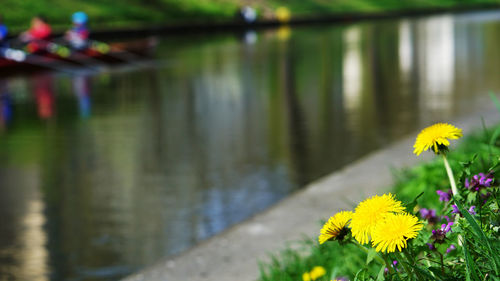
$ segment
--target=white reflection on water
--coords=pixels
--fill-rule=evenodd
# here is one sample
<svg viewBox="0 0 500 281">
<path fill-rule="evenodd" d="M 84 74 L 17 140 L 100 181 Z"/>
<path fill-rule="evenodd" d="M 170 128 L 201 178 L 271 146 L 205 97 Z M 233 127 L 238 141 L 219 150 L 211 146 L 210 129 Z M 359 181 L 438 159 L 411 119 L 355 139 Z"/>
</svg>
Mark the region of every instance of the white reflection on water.
<svg viewBox="0 0 500 281">
<path fill-rule="evenodd" d="M 348 110 L 352 110 L 357 108 L 361 100 L 362 80 L 363 82 L 362 71 L 363 64 L 362 64 L 360 43 L 361 41 L 361 28 L 358 26 L 354 26 L 346 29 L 344 33 L 344 39 L 345 53 L 343 57 L 343 90 L 345 101 L 345 105 Z"/>
<path fill-rule="evenodd" d="M 8 213 L 6 219 L 1 218 L 1 233 L 7 237 L 1 237 L 2 240 L 0 245 L 6 245 L 0 251 L 0 260 L 4 261 L 0 265 L 0 280 L 19 280 L 42 281 L 49 280 L 49 253 L 47 248 L 48 236 L 45 228 L 46 218 L 44 213 L 45 205 L 40 189 L 38 179 L 39 175 L 38 171 L 29 168 L 22 170 L 7 168 L 0 172 L 1 209 L 1 210 Z M 7 239 L 12 236 L 11 240 Z"/>
<path fill-rule="evenodd" d="M 423 104 L 423 108 L 433 111 L 438 111 L 442 113 L 449 113 L 452 109 L 452 102 L 454 75 L 455 60 L 454 39 L 454 24 L 453 19 L 450 15 L 430 18 L 425 21 L 418 22 L 419 41 L 420 75 L 422 84 L 422 97 L 420 100 Z"/>
<path fill-rule="evenodd" d="M 27 274 L 26 278 L 35 281 L 43 281 L 47 280 L 48 272 L 48 253 L 46 247 L 47 238 L 45 230 L 43 228 L 46 220 L 43 214 L 44 204 L 39 197 L 30 201 L 27 205 L 27 212 L 23 219 L 22 224 L 24 228 L 24 231 L 20 233 L 20 237 L 22 248 L 19 253 L 20 272 Z"/>
<path fill-rule="evenodd" d="M 410 24 L 409 20 L 405 20 L 400 23 L 399 28 L 399 47 L 398 51 L 399 55 L 399 61 L 400 69 L 404 78 L 407 79 L 409 78 L 409 75 L 412 68 L 412 44 L 411 35 Z"/>
</svg>

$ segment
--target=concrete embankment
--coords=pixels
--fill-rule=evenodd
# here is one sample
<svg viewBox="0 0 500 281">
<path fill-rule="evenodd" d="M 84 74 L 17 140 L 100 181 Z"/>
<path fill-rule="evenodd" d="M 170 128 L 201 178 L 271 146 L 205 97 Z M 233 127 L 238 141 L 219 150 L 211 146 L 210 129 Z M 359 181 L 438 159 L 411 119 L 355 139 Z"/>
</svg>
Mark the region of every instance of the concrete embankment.
<svg viewBox="0 0 500 281">
<path fill-rule="evenodd" d="M 125 279 L 123 281 L 168 281 L 172 280 L 207 281 L 253 281 L 259 277 L 258 261 L 268 261 L 270 253 L 275 253 L 284 248 L 287 242 L 301 240 L 302 236 L 317 237 L 320 227 L 319 220 L 327 218 L 341 209 L 351 209 L 354 204 L 370 195 L 386 192 L 392 183 L 391 166 L 397 169 L 410 166 L 433 157 L 432 153 L 426 153 L 417 158 L 412 153 L 412 147 L 416 133 L 371 154 L 344 168 L 309 185 L 300 191 L 287 198 L 268 210 L 204 242 L 183 254 L 159 262 L 155 265 Z M 466 135 L 481 127 L 481 116 L 489 127 L 499 122 L 500 116 L 489 102 L 485 102 L 485 107 L 478 113 L 447 121 L 463 129 Z"/>
</svg>

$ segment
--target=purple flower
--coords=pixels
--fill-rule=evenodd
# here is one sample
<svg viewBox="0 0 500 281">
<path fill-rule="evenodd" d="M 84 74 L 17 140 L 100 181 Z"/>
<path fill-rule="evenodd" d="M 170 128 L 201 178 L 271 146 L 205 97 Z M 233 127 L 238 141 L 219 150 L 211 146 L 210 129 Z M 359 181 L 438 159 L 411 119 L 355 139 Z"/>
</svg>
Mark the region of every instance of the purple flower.
<svg viewBox="0 0 500 281">
<path fill-rule="evenodd" d="M 429 248 L 429 250 L 436 250 L 436 246 L 435 248 L 434 244 L 428 243 L 426 243 Z"/>
<path fill-rule="evenodd" d="M 469 208 L 468 212 L 472 215 L 476 215 L 477 213 L 475 211 L 475 206 L 473 205 Z"/>
<path fill-rule="evenodd" d="M 480 173 L 478 174 L 473 176 L 471 180 L 470 180 L 466 178 L 465 183 L 465 187 L 471 190 L 472 191 L 478 191 L 483 188 L 486 188 L 491 186 L 493 180 L 493 176 L 491 172 L 485 175 L 484 173 Z"/>
<path fill-rule="evenodd" d="M 447 224 L 442 224 L 441 229 L 442 230 L 446 233 L 447 233 L 451 231 L 451 227 L 454 223 L 455 222 L 450 222 Z"/>
<path fill-rule="evenodd" d="M 449 253 L 457 248 L 456 247 L 454 244 L 452 244 L 446 249 L 446 253 Z"/>
<path fill-rule="evenodd" d="M 452 194 L 451 190 L 449 190 L 445 192 L 441 190 L 437 190 L 436 192 L 439 196 L 439 200 L 444 202 L 448 202 L 450 199 Z"/>
<path fill-rule="evenodd" d="M 436 210 L 432 209 L 429 209 L 423 208 L 419 210 L 420 214 L 422 218 L 427 220 L 431 223 L 436 223 L 437 221 Z"/>
<path fill-rule="evenodd" d="M 451 231 L 451 226 L 455 223 L 451 222 L 447 223 L 449 224 L 442 224 L 440 229 L 434 230 L 432 230 L 432 234 L 431 239 L 432 239 L 437 243 L 444 243 L 445 237 L 446 239 L 446 234 Z"/>
<path fill-rule="evenodd" d="M 454 204 L 452 204 L 452 214 L 460 214 L 461 217 L 462 215 L 459 210 L 457 206 Z M 475 211 L 475 206 L 473 205 L 469 208 L 468 212 L 472 215 L 476 215 L 477 213 Z"/>
<path fill-rule="evenodd" d="M 447 215 L 443 216 L 442 215 L 442 219 L 445 219 L 448 223 L 452 221 L 449 216 L 445 216 Z"/>
</svg>

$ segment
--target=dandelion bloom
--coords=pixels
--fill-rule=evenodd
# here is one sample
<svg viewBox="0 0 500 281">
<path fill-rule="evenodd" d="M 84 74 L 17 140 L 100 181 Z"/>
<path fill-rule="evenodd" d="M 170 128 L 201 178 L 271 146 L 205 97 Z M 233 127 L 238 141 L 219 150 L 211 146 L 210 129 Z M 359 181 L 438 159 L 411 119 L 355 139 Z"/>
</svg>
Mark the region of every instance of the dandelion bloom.
<svg viewBox="0 0 500 281">
<path fill-rule="evenodd" d="M 437 123 L 422 130 L 418 135 L 415 142 L 414 146 L 414 154 L 419 155 L 424 151 L 428 150 L 432 148 L 435 153 L 438 153 L 439 149 L 445 148 L 450 145 L 449 140 L 456 139 L 463 137 L 462 130 L 452 125 L 445 123 Z"/>
<path fill-rule="evenodd" d="M 396 248 L 400 251 L 407 246 L 407 240 L 416 237 L 423 226 L 416 216 L 406 213 L 395 214 L 391 213 L 382 220 L 375 226 L 372 236 L 372 245 L 377 252 L 395 252 Z"/>
<path fill-rule="evenodd" d="M 347 233 L 347 225 L 352 217 L 352 212 L 348 211 L 341 211 L 332 217 L 325 223 L 320 232 L 319 239 L 318 237 L 320 245 L 329 240 L 337 239 L 342 240 Z"/>
<path fill-rule="evenodd" d="M 320 278 L 326 274 L 326 270 L 321 266 L 316 266 L 309 272 L 307 272 L 302 275 L 302 277 L 303 281 L 312 281 L 316 280 Z"/>
<path fill-rule="evenodd" d="M 326 274 L 326 270 L 323 267 L 319 266 L 315 266 L 311 271 L 309 274 L 310 274 L 311 280 L 315 280 L 318 279 Z"/>
<path fill-rule="evenodd" d="M 394 196 L 390 193 L 380 196 L 376 195 L 361 202 L 356 208 L 351 220 L 350 226 L 354 238 L 361 244 L 365 244 L 369 242 L 374 228 L 378 222 L 390 213 L 399 213 L 404 211 L 401 201 L 395 200 Z"/>
</svg>

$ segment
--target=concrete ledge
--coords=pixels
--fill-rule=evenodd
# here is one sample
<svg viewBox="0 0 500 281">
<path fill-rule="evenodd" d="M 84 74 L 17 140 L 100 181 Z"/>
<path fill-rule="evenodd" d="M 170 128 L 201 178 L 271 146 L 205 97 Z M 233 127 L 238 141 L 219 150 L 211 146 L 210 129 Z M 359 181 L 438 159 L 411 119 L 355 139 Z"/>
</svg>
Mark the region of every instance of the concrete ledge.
<svg viewBox="0 0 500 281">
<path fill-rule="evenodd" d="M 327 218 L 341 209 L 352 209 L 348 202 L 358 202 L 368 196 L 386 191 L 392 184 L 392 177 L 389 167 L 401 168 L 410 166 L 433 157 L 432 153 L 426 153 L 417 158 L 412 153 L 412 148 L 417 132 L 406 138 L 390 145 L 386 148 L 375 152 L 344 168 L 309 185 L 302 190 L 292 195 L 266 211 L 208 240 L 179 256 L 159 262 L 155 265 L 123 280 L 126 281 L 161 281 L 179 280 L 202 281 L 253 281 L 259 277 L 257 260 L 267 260 L 270 253 L 275 253 L 284 248 L 286 241 L 298 241 L 305 235 L 312 237 L 317 236 L 320 229 L 319 220 Z M 451 122 L 464 130 L 465 135 L 481 127 L 481 116 L 489 127 L 500 121 L 500 116 L 490 103 L 480 114 L 469 115 Z"/>
</svg>

